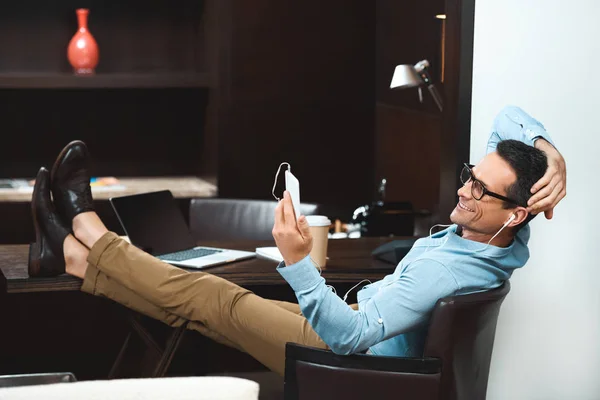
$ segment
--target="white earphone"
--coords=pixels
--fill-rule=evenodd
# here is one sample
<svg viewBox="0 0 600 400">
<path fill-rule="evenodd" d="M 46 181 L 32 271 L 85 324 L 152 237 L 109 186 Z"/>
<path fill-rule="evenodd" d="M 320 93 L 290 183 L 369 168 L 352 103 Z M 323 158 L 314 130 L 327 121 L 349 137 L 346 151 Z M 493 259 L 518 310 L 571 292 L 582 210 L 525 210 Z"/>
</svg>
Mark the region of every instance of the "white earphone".
<svg viewBox="0 0 600 400">
<path fill-rule="evenodd" d="M 505 222 L 502 228 L 502 229 L 509 225 L 516 217 L 516 214 L 512 213 L 514 214 L 511 214 L 510 218 Z"/>
<path fill-rule="evenodd" d="M 492 237 L 483 248 L 480 249 L 475 251 L 475 252 L 479 252 L 485 250 L 490 244 L 493 239 L 504 229 L 516 218 L 516 214 L 513 213 L 510 217 L 498 231 L 495 235 L 492 236 Z"/>
</svg>

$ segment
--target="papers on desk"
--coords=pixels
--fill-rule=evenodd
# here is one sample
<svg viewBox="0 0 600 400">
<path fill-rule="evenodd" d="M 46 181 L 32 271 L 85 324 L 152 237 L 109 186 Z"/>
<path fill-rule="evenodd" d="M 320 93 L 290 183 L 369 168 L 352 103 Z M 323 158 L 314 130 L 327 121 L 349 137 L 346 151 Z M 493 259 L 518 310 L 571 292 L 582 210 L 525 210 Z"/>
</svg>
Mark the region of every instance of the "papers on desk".
<svg viewBox="0 0 600 400">
<path fill-rule="evenodd" d="M 255 251 L 257 255 L 274 261 L 281 262 L 283 261 L 283 258 L 280 252 L 277 247 L 259 247 L 255 249 Z"/>
<path fill-rule="evenodd" d="M 17 179 L 0 179 L 0 192 L 5 193 L 32 193 L 34 188 L 35 180 Z M 92 177 L 90 181 L 90 185 L 92 188 L 92 193 L 97 192 L 119 191 L 126 190 L 126 187 L 120 183 L 118 179 L 113 177 Z"/>
<path fill-rule="evenodd" d="M 29 185 L 28 181 L 23 179 L 0 179 L 0 191 L 5 192 L 3 191 L 9 192 L 20 191 L 31 192 L 33 191 L 33 187 Z"/>
</svg>

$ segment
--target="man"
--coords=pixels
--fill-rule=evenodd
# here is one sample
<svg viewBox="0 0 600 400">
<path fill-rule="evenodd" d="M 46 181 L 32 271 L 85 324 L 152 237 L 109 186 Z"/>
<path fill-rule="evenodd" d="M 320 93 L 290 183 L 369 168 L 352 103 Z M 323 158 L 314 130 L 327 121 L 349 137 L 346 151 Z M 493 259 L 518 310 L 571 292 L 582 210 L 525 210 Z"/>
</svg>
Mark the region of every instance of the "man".
<svg viewBox="0 0 600 400">
<path fill-rule="evenodd" d="M 32 209 L 37 241 L 30 249 L 30 274 L 34 276 L 59 274 L 65 272 L 83 279 L 82 291 L 106 297 L 175 327 L 189 321 L 188 327 L 219 341 L 247 352 L 272 370 L 283 375 L 285 343 L 294 342 L 347 354 L 365 351 L 380 355 L 418 356 L 422 350 L 429 315 L 439 297 L 484 290 L 498 286 L 528 260 L 529 214 L 543 212 L 551 219 L 554 206 L 565 196 L 565 169 L 562 157 L 553 146 L 543 126 L 516 107 L 507 107 L 496 119 L 488 147 L 489 154 L 475 167 L 466 166 L 461 177 L 465 185 L 458 191 L 459 201 L 451 216 L 454 225 L 429 237 L 420 239 L 391 275 L 364 288 L 358 295 L 358 305 L 350 306 L 328 289 L 309 257 L 312 241 L 306 220 L 303 216 L 296 220 L 288 193 L 277 206 L 273 234 L 284 260 L 277 269 L 295 291 L 300 305 L 267 300 L 223 279 L 204 272 L 190 272 L 169 265 L 132 246 L 107 230 L 93 210 L 89 181 L 88 154 L 83 142 L 72 142 L 60 154 L 50 174 L 43 167 L 38 174 L 32 200 Z M 530 190 L 537 192 L 532 198 Z"/>
</svg>

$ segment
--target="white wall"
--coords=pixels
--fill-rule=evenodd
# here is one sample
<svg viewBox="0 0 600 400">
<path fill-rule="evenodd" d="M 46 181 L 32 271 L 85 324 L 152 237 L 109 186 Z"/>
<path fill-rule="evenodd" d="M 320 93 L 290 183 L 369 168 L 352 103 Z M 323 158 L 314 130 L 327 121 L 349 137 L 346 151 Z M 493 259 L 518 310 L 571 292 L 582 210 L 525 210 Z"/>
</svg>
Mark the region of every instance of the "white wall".
<svg viewBox="0 0 600 400">
<path fill-rule="evenodd" d="M 527 265 L 513 275 L 511 292 L 504 303 L 499 320 L 488 388 L 488 400 L 549 399 L 600 399 L 600 206 L 600 0 L 476 0 L 471 148 L 471 161 L 477 162 L 484 154 L 488 132 L 495 114 L 506 104 L 519 105 L 545 125 L 566 160 L 568 177 L 567 196 L 556 209 L 554 219 L 549 222 L 541 215 L 532 222 L 531 258 Z"/>
</svg>

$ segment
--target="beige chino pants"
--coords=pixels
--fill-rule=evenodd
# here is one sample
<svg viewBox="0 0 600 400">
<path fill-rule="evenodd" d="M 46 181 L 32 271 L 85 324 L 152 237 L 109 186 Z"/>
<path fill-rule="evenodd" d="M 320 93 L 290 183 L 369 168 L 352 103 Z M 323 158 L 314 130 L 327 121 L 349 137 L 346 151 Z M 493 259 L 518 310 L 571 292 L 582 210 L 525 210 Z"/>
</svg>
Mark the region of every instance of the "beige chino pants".
<svg viewBox="0 0 600 400">
<path fill-rule="evenodd" d="M 283 376 L 285 363 L 285 346 L 288 341 L 320 348 L 328 348 L 302 315 L 297 304 L 264 299 L 248 290 L 219 277 L 203 272 L 191 272 L 169 265 L 142 251 L 110 231 L 95 243 L 88 256 L 88 267 L 81 291 L 111 299 L 129 308 L 175 327 L 189 321 L 188 328 L 197 331 L 219 342 L 246 352 L 270 369 Z"/>
</svg>

